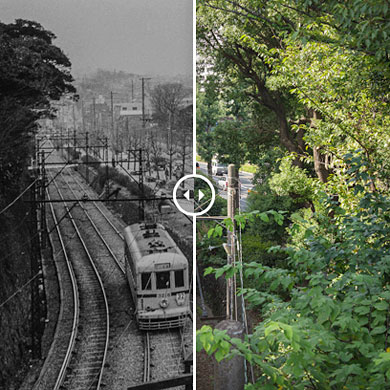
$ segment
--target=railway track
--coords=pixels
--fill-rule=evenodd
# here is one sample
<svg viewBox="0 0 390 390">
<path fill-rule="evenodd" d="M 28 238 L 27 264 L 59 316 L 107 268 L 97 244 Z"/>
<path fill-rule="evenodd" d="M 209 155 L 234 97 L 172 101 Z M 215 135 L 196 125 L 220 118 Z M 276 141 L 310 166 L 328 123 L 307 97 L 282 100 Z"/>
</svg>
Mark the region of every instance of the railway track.
<svg viewBox="0 0 390 390">
<path fill-rule="evenodd" d="M 46 360 L 39 377 L 34 385 L 33 390 L 41 390 L 51 388 L 58 389 L 63 381 L 70 358 L 70 352 L 73 350 L 77 333 L 79 314 L 79 295 L 76 277 L 66 249 L 66 245 L 59 229 L 59 224 L 52 204 L 50 204 L 50 211 L 54 222 L 49 224 L 49 228 L 56 231 L 56 236 L 50 239 L 52 248 L 56 247 L 62 250 L 53 253 L 53 256 L 59 281 L 61 302 L 59 315 L 53 342 L 48 354 L 50 358 Z M 46 196 L 50 199 L 48 191 Z"/>
<path fill-rule="evenodd" d="M 151 377 L 151 361 L 150 357 L 151 353 L 150 341 L 149 332 L 145 332 L 144 341 L 144 369 L 143 382 L 149 382 Z"/>
<path fill-rule="evenodd" d="M 175 328 L 175 330 L 151 332 L 144 332 L 143 337 L 144 353 L 143 382 L 159 380 L 178 376 L 184 372 L 183 355 L 183 334 L 181 330 Z M 107 218 L 103 209 L 97 202 L 80 202 L 80 205 L 87 215 L 92 212 L 98 211 L 103 220 Z M 75 191 L 67 181 L 67 183 L 74 196 L 80 198 L 84 195 L 88 195 L 85 191 L 76 175 L 72 174 L 72 178 L 75 179 L 79 191 Z M 116 226 L 110 223 L 111 228 L 122 240 L 123 236 Z M 90 197 L 95 197 L 92 192 Z M 87 219 L 92 219 L 88 215 Z"/>
<path fill-rule="evenodd" d="M 179 337 L 175 331 L 154 333 L 147 336 L 139 331 L 134 320 L 134 308 L 124 271 L 122 224 L 118 221 L 112 222 L 112 214 L 99 202 L 80 202 L 65 206 L 60 203 L 49 204 L 53 217 L 51 229 L 56 229 L 58 234 L 53 238 L 55 246 L 62 248 L 56 260 L 61 287 L 61 307 L 55 336 L 51 349 L 34 390 L 53 389 L 74 389 L 125 388 L 143 381 L 164 379 L 183 372 Z M 80 179 L 79 174 L 71 169 L 66 169 L 56 179 L 56 184 L 52 183 L 47 199 L 61 199 L 60 193 L 67 193 L 66 198 L 81 199 L 86 193 L 91 198 L 96 198 L 96 194 Z M 106 321 L 99 307 L 103 299 L 97 298 L 101 293 L 88 288 L 89 283 L 95 288 L 100 284 L 106 295 Z M 84 245 L 90 253 L 89 263 L 94 264 L 95 273 L 100 274 L 100 283 L 86 273 L 87 254 Z M 93 327 L 106 323 L 105 338 L 102 333 Z M 149 372 L 145 378 L 145 362 L 140 358 L 144 353 Z"/>
<path fill-rule="evenodd" d="M 183 359 L 183 333 L 179 328 L 174 330 L 151 332 L 144 332 L 143 338 L 144 350 L 144 356 L 143 379 L 144 382 L 169 378 L 182 374 L 184 370 Z M 105 220 L 107 218 L 102 207 L 95 202 L 90 202 L 84 203 L 80 202 L 81 206 L 87 215 L 88 219 L 92 219 L 88 214 L 95 208 Z M 76 175 L 72 175 L 81 192 L 76 192 L 70 188 L 69 182 L 66 182 L 74 195 L 80 198 L 83 194 L 84 189 L 81 184 Z M 110 223 L 111 227 L 122 240 L 123 236 L 114 224 Z"/>
<path fill-rule="evenodd" d="M 145 352 L 144 353 L 144 382 L 151 381 L 155 381 L 175 377 L 182 374 L 184 370 L 182 347 L 182 333 L 180 329 L 172 329 L 170 330 L 145 332 L 144 343 Z"/>
<path fill-rule="evenodd" d="M 72 210 L 65 203 L 62 207 L 58 202 L 55 206 L 51 206 L 52 215 L 64 256 L 68 263 L 70 279 L 72 279 L 73 291 L 72 297 L 67 289 L 62 290 L 63 298 L 72 300 L 74 306 L 71 329 L 61 329 L 64 323 L 64 318 L 60 318 L 57 328 L 55 342 L 60 344 L 57 349 L 53 349 L 49 355 L 50 359 L 46 361 L 51 371 L 56 371 L 57 375 L 52 388 L 57 389 L 100 389 L 109 340 L 109 313 L 107 299 L 102 281 L 86 244 L 72 215 Z M 54 180 L 53 185 L 48 192 L 48 199 L 63 199 L 63 195 Z M 65 354 L 58 354 L 59 350 L 63 349 L 67 344 Z M 40 384 L 47 384 L 48 380 L 42 378 Z M 68 246 L 71 240 L 71 251 Z M 37 388 L 44 388 L 39 384 Z M 63 338 L 63 344 L 59 342 Z M 54 379 L 53 374 L 50 379 Z M 66 343 L 66 334 L 68 342 Z"/>
<path fill-rule="evenodd" d="M 101 207 L 95 202 L 88 202 L 78 201 L 78 203 L 88 221 L 101 241 L 111 257 L 114 261 L 123 275 L 125 275 L 125 270 L 123 260 L 123 236 L 119 229 L 115 226 L 103 211 Z M 71 192 L 74 198 L 79 199 L 84 195 L 86 195 L 83 187 L 75 175 L 69 172 L 69 176 L 74 181 L 71 183 L 67 180 L 64 174 L 61 174 L 61 178 L 67 187 Z M 116 245 L 109 244 L 106 239 L 107 234 L 112 238 L 112 231 L 117 239 Z M 76 183 L 77 189 L 72 188 L 73 183 Z M 91 216 L 93 212 L 93 217 Z"/>
<path fill-rule="evenodd" d="M 108 351 L 107 362 L 102 381 L 106 388 L 126 388 L 126 385 L 142 382 L 142 362 L 139 358 L 142 354 L 142 334 L 138 329 L 134 320 L 134 307 L 124 270 L 122 226 L 119 221 L 111 222 L 112 216 L 105 206 L 94 202 L 87 202 L 79 201 L 78 206 L 73 209 L 72 213 L 79 226 L 81 232 L 89 246 L 104 283 L 110 310 L 110 345 Z M 60 187 L 68 193 L 68 198 L 81 199 L 90 191 L 78 176 L 78 174 L 70 170 L 61 174 L 58 179 Z M 91 197 L 96 198 L 96 194 L 91 194 Z"/>
</svg>

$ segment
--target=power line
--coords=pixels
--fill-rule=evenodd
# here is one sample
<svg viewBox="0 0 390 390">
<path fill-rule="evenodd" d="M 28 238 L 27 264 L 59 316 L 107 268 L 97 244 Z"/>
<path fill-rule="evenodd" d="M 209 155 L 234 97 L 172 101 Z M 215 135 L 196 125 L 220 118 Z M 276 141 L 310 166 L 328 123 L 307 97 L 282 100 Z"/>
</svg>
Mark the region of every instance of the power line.
<svg viewBox="0 0 390 390">
<path fill-rule="evenodd" d="M 41 273 L 41 271 L 39 271 L 31 278 L 22 286 L 17 290 L 9 297 L 3 302 L 0 304 L 0 308 L 1 308 L 9 301 L 25 288 L 28 285 L 38 277 Z"/>
<path fill-rule="evenodd" d="M 18 200 L 39 180 L 39 178 L 37 178 L 21 193 L 9 204 L 2 210 L 0 211 L 0 215 L 1 215 L 7 210 L 14 205 L 17 201 Z"/>
</svg>

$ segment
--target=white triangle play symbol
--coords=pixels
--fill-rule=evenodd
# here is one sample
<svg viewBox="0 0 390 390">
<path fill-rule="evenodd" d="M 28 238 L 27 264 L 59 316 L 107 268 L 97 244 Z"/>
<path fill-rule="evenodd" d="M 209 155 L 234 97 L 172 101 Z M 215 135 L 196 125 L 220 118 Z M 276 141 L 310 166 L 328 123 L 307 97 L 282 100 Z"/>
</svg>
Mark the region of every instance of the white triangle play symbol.
<svg viewBox="0 0 390 390">
<path fill-rule="evenodd" d="M 198 194 L 200 195 L 198 195 L 199 199 L 199 202 L 204 196 L 204 195 L 202 191 L 200 189 Z"/>
<path fill-rule="evenodd" d="M 190 200 L 190 190 L 188 190 L 184 193 L 184 197 L 188 200 Z"/>
</svg>

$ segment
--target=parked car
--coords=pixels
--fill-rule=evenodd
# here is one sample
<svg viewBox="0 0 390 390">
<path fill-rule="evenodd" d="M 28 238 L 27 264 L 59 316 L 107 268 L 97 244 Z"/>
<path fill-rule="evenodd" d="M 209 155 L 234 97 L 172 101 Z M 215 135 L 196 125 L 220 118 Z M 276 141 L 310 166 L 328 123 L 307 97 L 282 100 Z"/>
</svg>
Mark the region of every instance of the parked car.
<svg viewBox="0 0 390 390">
<path fill-rule="evenodd" d="M 222 176 L 217 182 L 218 188 L 219 188 L 224 191 L 227 191 L 228 185 L 228 178 L 226 176 Z M 239 187 L 241 191 L 241 183 L 239 180 Z"/>
<path fill-rule="evenodd" d="M 226 164 L 224 164 L 220 163 L 216 158 L 212 159 L 212 174 L 217 176 L 220 175 L 227 174 L 228 172 L 228 168 Z"/>
<path fill-rule="evenodd" d="M 217 181 L 218 188 L 222 189 L 223 191 L 227 191 L 228 184 L 228 180 L 227 177 L 223 176 Z"/>
</svg>

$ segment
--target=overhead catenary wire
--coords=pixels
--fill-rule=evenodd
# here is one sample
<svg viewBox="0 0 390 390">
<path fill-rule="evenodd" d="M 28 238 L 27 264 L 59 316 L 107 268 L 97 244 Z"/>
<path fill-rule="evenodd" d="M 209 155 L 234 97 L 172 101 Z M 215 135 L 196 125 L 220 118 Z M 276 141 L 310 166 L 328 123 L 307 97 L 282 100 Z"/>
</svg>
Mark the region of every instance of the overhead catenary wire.
<svg viewBox="0 0 390 390">
<path fill-rule="evenodd" d="M 32 282 L 40 275 L 42 274 L 42 271 L 41 270 L 39 271 L 20 287 L 11 295 L 5 300 L 1 303 L 0 304 L 0 309 L 9 301 L 13 298 L 18 294 Z M 71 241 L 71 240 L 75 235 L 75 233 L 69 240 L 69 245 Z M 53 255 L 53 257 L 60 253 L 62 251 L 58 251 L 57 253 Z M 33 239 L 31 237 L 29 241 Z M 38 234 L 35 235 L 35 236 L 36 237 Z M 58 226 L 60 223 L 59 221 Z"/>
<path fill-rule="evenodd" d="M 4 301 L 0 304 L 0 308 L 1 308 L 8 302 L 17 295 L 26 287 L 38 277 L 41 273 L 41 271 L 38 271 L 35 275 L 30 278 L 27 282 L 20 287 L 10 296 Z"/>
<path fill-rule="evenodd" d="M 28 187 L 24 189 L 22 193 L 21 193 L 10 203 L 0 211 L 0 215 L 1 215 L 11 207 L 27 192 L 36 182 L 40 180 L 39 178 L 38 178 L 34 180 Z"/>
</svg>

